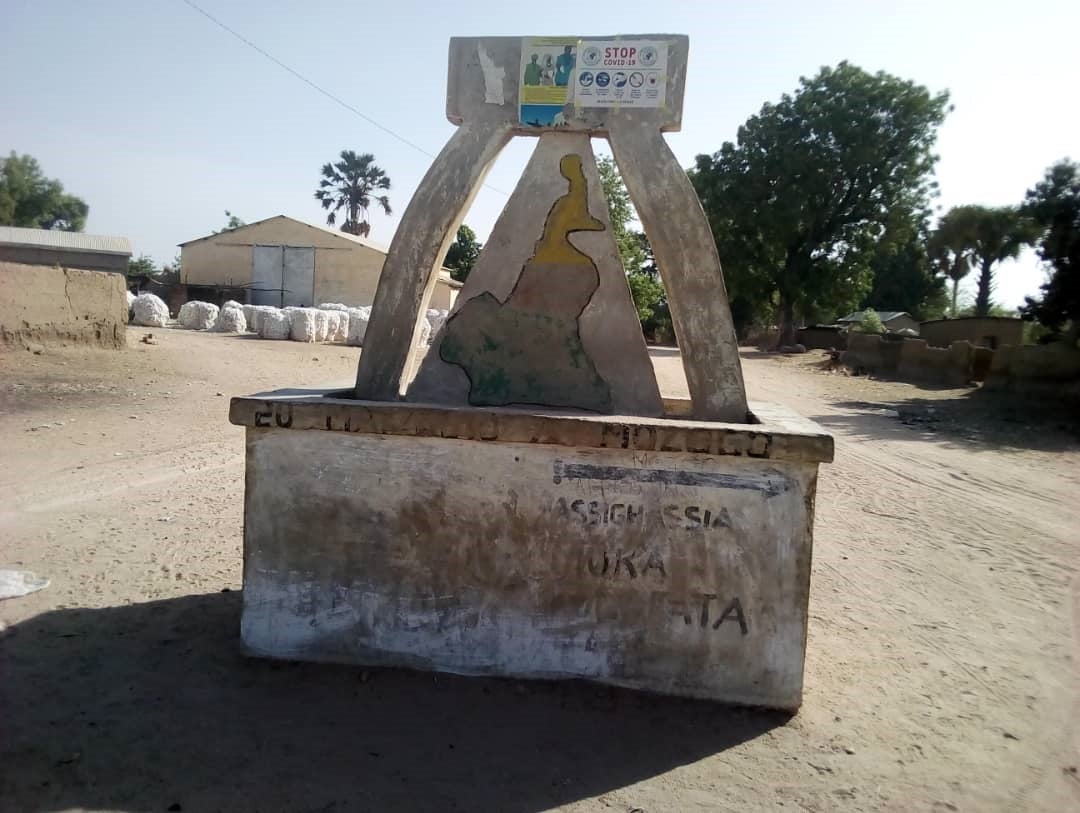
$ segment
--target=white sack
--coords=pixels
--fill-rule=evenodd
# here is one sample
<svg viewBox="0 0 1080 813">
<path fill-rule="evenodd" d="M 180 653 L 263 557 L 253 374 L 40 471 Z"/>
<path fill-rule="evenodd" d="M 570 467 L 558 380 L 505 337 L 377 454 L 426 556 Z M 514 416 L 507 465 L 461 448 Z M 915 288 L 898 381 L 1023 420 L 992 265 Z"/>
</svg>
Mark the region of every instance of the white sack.
<svg viewBox="0 0 1080 813">
<path fill-rule="evenodd" d="M 163 300 L 153 294 L 146 293 L 138 295 L 133 304 L 133 321 L 136 325 L 159 327 L 167 325 L 169 318 L 169 311 Z"/>
<path fill-rule="evenodd" d="M 219 310 L 217 306 L 211 303 L 196 301 L 188 301 L 181 306 L 177 319 L 182 328 L 194 330 L 208 330 L 212 328 L 218 316 Z"/>
<path fill-rule="evenodd" d="M 246 332 L 246 322 L 242 308 L 242 306 L 231 306 L 227 304 L 220 310 L 212 329 L 214 332 L 233 333 L 242 333 Z"/>
<path fill-rule="evenodd" d="M 260 338 L 272 340 L 285 340 L 290 338 L 291 322 L 290 315 L 274 308 L 269 308 L 262 312 L 259 318 L 259 334 Z"/>
<path fill-rule="evenodd" d="M 329 317 L 329 312 L 315 309 L 314 311 L 315 319 L 315 342 L 324 342 L 328 339 Z"/>
<path fill-rule="evenodd" d="M 294 341 L 307 342 L 316 342 L 316 310 L 306 308 L 299 308 L 291 311 L 291 328 L 289 338 Z"/>
<path fill-rule="evenodd" d="M 346 343 L 351 346 L 362 346 L 370 316 L 370 307 L 366 308 L 350 308 L 348 312 L 349 317 L 348 328 Z"/>
</svg>

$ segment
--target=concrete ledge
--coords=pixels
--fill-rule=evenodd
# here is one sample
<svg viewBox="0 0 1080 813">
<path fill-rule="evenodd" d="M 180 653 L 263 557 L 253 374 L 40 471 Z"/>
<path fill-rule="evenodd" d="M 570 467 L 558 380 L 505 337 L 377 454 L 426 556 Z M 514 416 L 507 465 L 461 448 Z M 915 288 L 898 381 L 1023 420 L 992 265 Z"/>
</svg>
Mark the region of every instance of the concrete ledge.
<svg viewBox="0 0 1080 813">
<path fill-rule="evenodd" d="M 833 461 L 833 439 L 815 424 L 776 404 L 751 403 L 751 423 L 741 424 L 689 420 L 681 417 L 651 418 L 589 414 L 542 409 L 454 407 L 396 402 L 362 401 L 340 397 L 342 391 L 290 389 L 231 399 L 230 423 L 246 427 L 443 438 L 654 452 L 674 452 L 700 456 L 731 456 L 812 463 Z M 675 415 L 688 409 L 688 399 L 665 399 L 665 410 Z"/>
</svg>

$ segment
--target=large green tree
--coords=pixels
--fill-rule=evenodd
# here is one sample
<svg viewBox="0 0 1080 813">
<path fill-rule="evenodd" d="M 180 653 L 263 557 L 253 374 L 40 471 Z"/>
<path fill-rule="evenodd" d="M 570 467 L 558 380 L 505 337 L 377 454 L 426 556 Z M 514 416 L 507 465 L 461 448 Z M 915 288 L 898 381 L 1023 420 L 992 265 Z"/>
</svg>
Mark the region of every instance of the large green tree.
<svg viewBox="0 0 1080 813">
<path fill-rule="evenodd" d="M 482 244 L 477 240 L 475 232 L 466 224 L 462 224 L 457 230 L 456 239 L 449 247 L 444 263 L 445 267 L 449 269 L 454 279 L 463 282 L 468 276 L 480 255 Z"/>
<path fill-rule="evenodd" d="M 899 209 L 892 212 L 882 238 L 878 241 L 870 262 L 872 277 L 871 287 L 861 304 L 862 308 L 877 311 L 906 311 L 919 320 L 939 318 L 945 314 L 946 302 L 943 277 L 939 276 L 928 252 L 928 220 L 926 211 L 909 212 Z"/>
<path fill-rule="evenodd" d="M 881 72 L 872 74 L 846 62 L 801 80 L 797 91 L 767 105 L 738 129 L 737 142 L 726 142 L 714 155 L 699 155 L 690 174 L 711 223 L 733 299 L 741 295 L 778 303 L 781 345 L 793 343 L 796 314 L 834 313 L 855 307 L 871 287 L 874 247 L 884 233 L 892 210 L 924 208 L 933 190 L 934 141 L 948 108 L 948 93 L 931 94 L 925 87 Z"/>
<path fill-rule="evenodd" d="M 1074 345 L 1080 336 L 1080 164 L 1064 159 L 1050 167 L 1041 181 L 1027 193 L 1023 211 L 1036 226 L 1039 257 L 1050 267 L 1049 279 L 1042 285 L 1040 298 L 1027 298 L 1023 311 L 1025 318 L 1038 320 L 1056 335 Z"/>
<path fill-rule="evenodd" d="M 388 195 L 381 194 L 391 188 L 391 181 L 384 171 L 376 165 L 374 156 L 370 153 L 358 154 L 350 150 L 342 150 L 339 162 L 325 164 L 321 170 L 322 178 L 314 195 L 327 212 L 327 225 L 336 225 L 338 211 L 345 210 L 345 220 L 340 227 L 341 231 L 360 236 L 367 236 L 370 232 L 368 209 L 375 203 L 388 215 L 392 214 Z"/>
<path fill-rule="evenodd" d="M 632 229 L 631 225 L 637 218 L 627 190 L 613 159 L 609 156 L 601 156 L 597 162 L 602 187 L 607 203 L 613 238 L 616 244 L 639 319 L 644 324 L 652 318 L 656 309 L 665 299 L 665 293 L 654 262 L 646 269 L 646 262 L 652 257 L 647 239 L 643 233 Z"/>
<path fill-rule="evenodd" d="M 81 232 L 84 227 L 88 212 L 88 205 L 79 198 L 65 193 L 61 181 L 45 177 L 37 160 L 29 155 L 17 155 L 13 150 L 8 157 L 0 160 L 0 225 Z"/>
</svg>

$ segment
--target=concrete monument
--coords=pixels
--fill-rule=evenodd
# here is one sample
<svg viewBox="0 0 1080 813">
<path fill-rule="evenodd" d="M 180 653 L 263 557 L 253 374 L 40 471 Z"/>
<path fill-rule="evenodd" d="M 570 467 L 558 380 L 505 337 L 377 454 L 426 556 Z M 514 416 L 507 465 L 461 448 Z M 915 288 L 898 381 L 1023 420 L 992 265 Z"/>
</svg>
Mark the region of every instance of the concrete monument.
<svg viewBox="0 0 1080 813">
<path fill-rule="evenodd" d="M 456 38 L 451 41 L 448 116 L 459 127 L 429 171 L 403 217 L 384 266 L 353 391 L 271 393 L 232 401 L 231 421 L 247 427 L 243 639 L 250 653 L 266 656 L 524 677 L 575 677 L 674 694 L 794 709 L 801 703 L 817 464 L 832 460 L 832 439 L 811 423 L 770 405 L 747 404 L 719 260 L 701 206 L 661 135 L 680 126 L 688 41 L 680 35 L 587 38 Z M 618 256 L 590 141 L 606 136 L 652 245 L 665 282 L 691 394 L 683 401 L 661 398 Z M 448 318 L 423 356 L 414 339 L 443 256 L 485 172 L 504 144 L 514 135 L 539 136 L 538 146 Z"/>
</svg>

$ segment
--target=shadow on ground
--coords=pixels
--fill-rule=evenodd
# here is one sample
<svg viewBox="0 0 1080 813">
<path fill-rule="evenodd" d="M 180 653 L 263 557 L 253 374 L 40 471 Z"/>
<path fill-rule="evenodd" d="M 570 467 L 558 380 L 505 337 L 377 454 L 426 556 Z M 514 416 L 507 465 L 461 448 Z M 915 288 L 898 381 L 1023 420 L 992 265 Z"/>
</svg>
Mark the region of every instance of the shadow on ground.
<svg viewBox="0 0 1080 813">
<path fill-rule="evenodd" d="M 5 809 L 33 811 L 84 807 L 93 809 L 213 811 L 476 810 L 535 811 L 620 788 L 746 741 L 788 721 L 783 713 L 729 708 L 573 683 L 520 683 L 405 672 L 253 660 L 240 654 L 238 638 L 240 595 L 226 592 L 114 608 L 51 611 L 9 628 L 0 641 L 4 730 L 0 787 Z"/>
<path fill-rule="evenodd" d="M 953 398 L 924 398 L 914 397 L 876 401 L 839 401 L 831 404 L 845 413 L 808 416 L 826 428 L 841 430 L 854 437 L 863 439 L 928 440 L 977 449 L 996 450 L 1020 449 L 1053 452 L 1080 451 L 1080 422 L 1076 408 L 1064 403 L 973 389 Z"/>
</svg>

